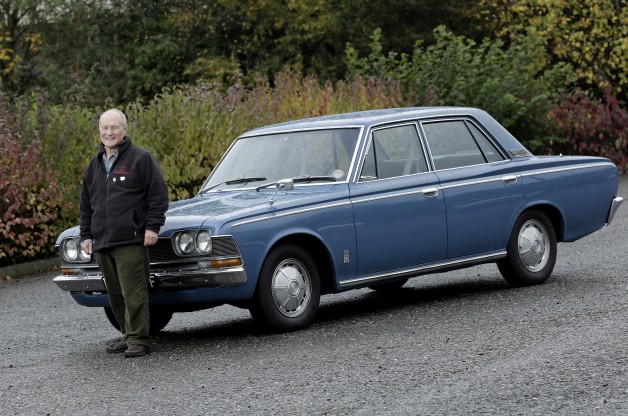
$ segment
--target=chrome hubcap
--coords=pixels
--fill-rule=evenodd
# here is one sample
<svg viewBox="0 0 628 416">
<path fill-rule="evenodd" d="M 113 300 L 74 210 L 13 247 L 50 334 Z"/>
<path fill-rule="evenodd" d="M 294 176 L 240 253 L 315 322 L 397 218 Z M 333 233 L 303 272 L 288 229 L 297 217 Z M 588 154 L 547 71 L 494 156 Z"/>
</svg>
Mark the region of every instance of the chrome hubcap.
<svg viewBox="0 0 628 416">
<path fill-rule="evenodd" d="M 549 259 L 550 249 L 547 232 L 542 223 L 534 219 L 526 222 L 520 230 L 518 241 L 519 257 L 525 268 L 532 272 L 536 272 L 544 268 Z"/>
<path fill-rule="evenodd" d="M 297 260 L 293 259 L 286 259 L 279 264 L 275 270 L 272 280 L 272 294 L 275 305 L 282 314 L 288 317 L 296 317 L 303 313 L 310 301 L 311 297 L 311 281 L 309 273 L 303 264 Z"/>
</svg>

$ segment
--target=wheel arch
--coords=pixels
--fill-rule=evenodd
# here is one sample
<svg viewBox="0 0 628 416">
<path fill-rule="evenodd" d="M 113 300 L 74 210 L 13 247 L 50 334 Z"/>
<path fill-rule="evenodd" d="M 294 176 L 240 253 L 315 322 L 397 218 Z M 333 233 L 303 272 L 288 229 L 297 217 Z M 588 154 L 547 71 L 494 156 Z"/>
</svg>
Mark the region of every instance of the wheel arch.
<svg viewBox="0 0 628 416">
<path fill-rule="evenodd" d="M 539 211 L 543 213 L 548 217 L 552 224 L 556 236 L 557 242 L 564 242 L 564 219 L 563 215 L 559 209 L 555 206 L 551 204 L 547 203 L 538 203 L 540 204 L 531 205 L 529 206 L 519 214 L 515 220 L 526 212 L 530 211 L 535 210 Z"/>
<path fill-rule="evenodd" d="M 304 233 L 295 233 L 283 237 L 279 239 L 273 244 L 268 252 L 269 253 L 277 247 L 290 244 L 298 246 L 303 248 L 311 255 L 317 266 L 320 278 L 321 290 L 321 295 L 335 292 L 335 274 L 331 257 L 327 248 L 320 239 L 310 234 Z"/>
</svg>

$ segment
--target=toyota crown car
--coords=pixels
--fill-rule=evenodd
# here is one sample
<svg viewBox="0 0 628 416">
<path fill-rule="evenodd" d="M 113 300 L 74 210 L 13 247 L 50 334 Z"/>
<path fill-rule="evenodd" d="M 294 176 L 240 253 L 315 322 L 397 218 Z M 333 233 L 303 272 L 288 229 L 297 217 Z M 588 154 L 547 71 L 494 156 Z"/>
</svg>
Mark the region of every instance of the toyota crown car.
<svg viewBox="0 0 628 416">
<path fill-rule="evenodd" d="M 366 287 L 376 290 L 398 290 L 409 278 L 486 263 L 496 263 L 501 275 L 513 286 L 540 284 L 550 277 L 557 257 L 557 242 L 573 242 L 609 224 L 624 199 L 617 195 L 619 173 L 612 161 L 600 157 L 568 156 L 535 156 L 485 111 L 472 108 L 437 107 L 389 109 L 332 115 L 277 124 L 249 131 L 236 138 L 194 198 L 171 203 L 157 244 L 150 248 L 150 283 L 151 331 L 164 329 L 174 313 L 199 310 L 227 304 L 249 309 L 252 316 L 273 331 L 290 331 L 307 327 L 315 318 L 321 296 Z M 117 326 L 109 305 L 105 283 L 93 257 L 80 250 L 79 227 L 72 227 L 61 234 L 56 243 L 62 259 L 62 273 L 53 281 L 83 306 L 103 308 L 112 325 Z"/>
</svg>

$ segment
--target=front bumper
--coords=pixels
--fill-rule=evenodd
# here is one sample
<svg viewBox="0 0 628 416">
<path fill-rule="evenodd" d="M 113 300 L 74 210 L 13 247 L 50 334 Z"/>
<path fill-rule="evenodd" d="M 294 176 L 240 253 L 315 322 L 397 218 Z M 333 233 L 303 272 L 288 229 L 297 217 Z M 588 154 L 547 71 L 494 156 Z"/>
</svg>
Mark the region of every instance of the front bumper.
<svg viewBox="0 0 628 416">
<path fill-rule="evenodd" d="M 205 288 L 240 285 L 246 283 L 247 279 L 247 275 L 244 267 L 233 267 L 222 269 L 188 270 L 158 270 L 150 273 L 150 279 L 151 287 L 164 288 Z M 54 278 L 53 281 L 59 288 L 65 291 L 78 292 L 106 292 L 106 287 L 102 274 L 81 274 L 79 275 L 61 275 Z"/>
</svg>

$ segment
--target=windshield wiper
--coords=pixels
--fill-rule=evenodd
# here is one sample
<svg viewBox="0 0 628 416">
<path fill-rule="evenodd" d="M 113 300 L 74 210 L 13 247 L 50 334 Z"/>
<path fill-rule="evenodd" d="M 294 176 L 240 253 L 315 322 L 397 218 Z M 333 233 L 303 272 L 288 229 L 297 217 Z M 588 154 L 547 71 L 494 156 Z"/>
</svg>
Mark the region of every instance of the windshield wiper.
<svg viewBox="0 0 628 416">
<path fill-rule="evenodd" d="M 224 184 L 228 185 L 241 184 L 251 182 L 263 181 L 266 180 L 266 177 L 239 177 L 241 178 L 236 178 L 221 182 L 208 188 L 204 189 L 199 192 L 199 196 L 219 186 Z"/>
<path fill-rule="evenodd" d="M 266 184 L 260 185 L 254 189 L 259 192 L 259 190 L 271 187 L 276 185 L 284 188 L 288 185 L 289 187 L 295 183 L 300 183 L 318 181 L 330 181 L 334 182 L 337 181 L 337 178 L 333 176 L 318 176 L 305 175 L 296 177 L 284 179 Z"/>
<path fill-rule="evenodd" d="M 317 176 L 303 175 L 305 176 L 301 176 L 293 178 L 292 177 L 293 182 L 297 183 L 298 182 L 303 182 L 322 181 L 330 181 L 334 182 L 337 181 L 337 178 L 333 176 Z"/>
</svg>

